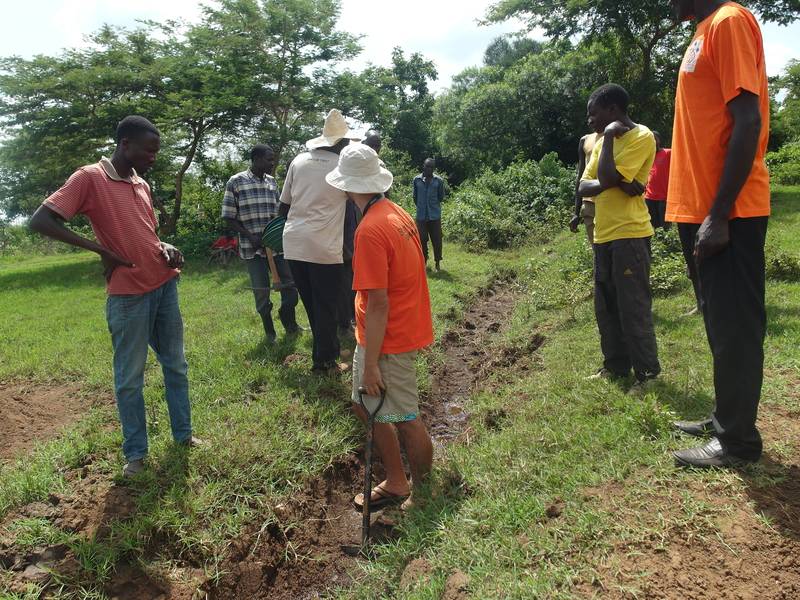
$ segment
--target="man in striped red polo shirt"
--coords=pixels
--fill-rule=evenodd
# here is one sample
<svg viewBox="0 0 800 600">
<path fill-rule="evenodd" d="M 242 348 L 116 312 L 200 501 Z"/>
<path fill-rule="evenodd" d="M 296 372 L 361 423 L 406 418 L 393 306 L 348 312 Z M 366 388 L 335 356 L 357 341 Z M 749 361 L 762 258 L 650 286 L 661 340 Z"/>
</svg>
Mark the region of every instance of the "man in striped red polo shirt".
<svg viewBox="0 0 800 600">
<path fill-rule="evenodd" d="M 120 122 L 116 131 L 117 146 L 112 158 L 78 169 L 61 188 L 44 201 L 30 221 L 30 228 L 46 236 L 96 253 L 101 257 L 108 293 L 106 314 L 114 351 L 115 392 L 123 434 L 123 449 L 127 462 L 123 470 L 124 476 L 131 476 L 143 470 L 148 447 L 143 387 L 148 345 L 152 347 L 162 367 L 173 437 L 177 443 L 190 446 L 202 443 L 192 433 L 187 371 L 183 340 L 183 325 L 178 303 L 177 280 L 184 258 L 179 250 L 159 240 L 149 186 L 140 176 L 152 167 L 160 147 L 160 133 L 152 123 L 143 117 L 129 116 Z M 80 213 L 89 219 L 97 242 L 81 237 L 63 224 Z"/>
</svg>

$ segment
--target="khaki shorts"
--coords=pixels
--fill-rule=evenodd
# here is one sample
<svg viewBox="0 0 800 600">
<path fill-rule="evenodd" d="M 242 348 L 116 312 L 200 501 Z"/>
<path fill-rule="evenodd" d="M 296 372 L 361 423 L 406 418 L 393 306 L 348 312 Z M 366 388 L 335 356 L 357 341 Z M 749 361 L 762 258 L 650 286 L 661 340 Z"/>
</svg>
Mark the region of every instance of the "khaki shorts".
<svg viewBox="0 0 800 600">
<path fill-rule="evenodd" d="M 399 354 L 385 354 L 380 356 L 378 365 L 386 388 L 386 397 L 384 403 L 376 417 L 376 422 L 387 423 L 396 423 L 412 421 L 419 416 L 419 399 L 415 367 L 417 351 Z M 353 359 L 353 386 L 352 399 L 353 403 L 360 405 L 359 395 L 358 391 L 364 374 L 365 358 L 365 348 L 358 344 Z M 379 398 L 365 395 L 364 400 L 367 410 L 373 411 L 379 402 Z"/>
</svg>

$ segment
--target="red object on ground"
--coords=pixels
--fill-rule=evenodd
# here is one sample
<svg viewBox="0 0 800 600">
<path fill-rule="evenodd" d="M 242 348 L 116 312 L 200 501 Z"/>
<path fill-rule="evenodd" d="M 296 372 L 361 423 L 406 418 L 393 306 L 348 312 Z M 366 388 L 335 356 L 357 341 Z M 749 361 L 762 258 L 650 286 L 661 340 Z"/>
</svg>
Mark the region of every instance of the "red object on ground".
<svg viewBox="0 0 800 600">
<path fill-rule="evenodd" d="M 227 250 L 227 249 L 234 250 L 238 249 L 238 242 L 236 237 L 229 237 L 223 236 L 215 240 L 212 244 L 212 249 Z"/>
</svg>

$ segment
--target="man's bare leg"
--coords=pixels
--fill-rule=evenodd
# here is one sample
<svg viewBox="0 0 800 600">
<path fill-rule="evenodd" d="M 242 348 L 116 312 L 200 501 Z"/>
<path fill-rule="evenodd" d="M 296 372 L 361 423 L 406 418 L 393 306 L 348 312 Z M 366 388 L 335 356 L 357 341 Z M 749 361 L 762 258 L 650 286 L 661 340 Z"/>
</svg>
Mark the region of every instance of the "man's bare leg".
<svg viewBox="0 0 800 600">
<path fill-rule="evenodd" d="M 432 468 L 433 456 L 433 444 L 425 426 L 420 418 L 397 424 L 397 428 L 402 440 L 410 466 L 413 486 L 417 486 L 425 481 Z"/>
<path fill-rule="evenodd" d="M 375 423 L 374 438 L 375 447 L 386 471 L 387 478 L 380 484 L 383 489 L 389 493 L 402 496 L 409 495 L 410 487 L 403 465 L 397 431 L 393 425 L 385 423 Z M 362 422 L 367 423 L 367 417 L 362 407 L 354 405 L 354 411 Z M 375 493 L 372 498 L 376 500 L 380 497 Z"/>
</svg>

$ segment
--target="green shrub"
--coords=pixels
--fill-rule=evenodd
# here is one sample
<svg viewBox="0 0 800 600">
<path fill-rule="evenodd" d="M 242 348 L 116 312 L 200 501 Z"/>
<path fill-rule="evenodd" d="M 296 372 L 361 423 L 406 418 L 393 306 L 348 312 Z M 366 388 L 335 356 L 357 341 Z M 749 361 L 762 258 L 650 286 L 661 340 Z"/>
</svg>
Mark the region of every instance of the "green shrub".
<svg viewBox="0 0 800 600">
<path fill-rule="evenodd" d="M 556 222 L 563 223 L 567 220 L 574 193 L 574 173 L 562 165 L 555 154 L 549 154 L 539 162 L 534 161 L 516 162 L 501 172 L 486 171 L 477 178 L 465 183 L 456 191 L 445 205 L 443 216 L 446 236 L 451 240 L 475 246 L 493 248 L 506 248 L 522 242 L 529 238 L 533 232 L 540 232 L 543 225 Z"/>
<path fill-rule="evenodd" d="M 800 185 L 800 141 L 785 144 L 779 151 L 767 153 L 766 160 L 773 183 L 788 185 Z"/>
<path fill-rule="evenodd" d="M 777 281 L 796 282 L 800 281 L 800 257 L 789 254 L 775 248 L 769 247 L 766 253 L 766 275 L 768 279 Z"/>
<path fill-rule="evenodd" d="M 208 185 L 198 177 L 192 175 L 185 178 L 181 215 L 176 232 L 166 240 L 175 245 L 187 256 L 202 258 L 209 255 L 211 243 L 224 232 L 224 225 L 221 218 L 221 206 L 223 195 L 223 189 Z"/>
<path fill-rule="evenodd" d="M 669 230 L 658 229 L 652 241 L 651 289 L 654 295 L 668 295 L 681 289 L 687 285 L 689 281 L 687 273 L 687 269 L 676 227 L 672 226 Z"/>
<path fill-rule="evenodd" d="M 11 224 L 0 222 L 0 256 L 19 256 L 35 254 L 62 254 L 80 252 L 80 249 L 30 231 L 26 224 Z M 79 216 L 67 225 L 72 230 L 82 236 L 91 239 L 95 239 L 92 230 L 85 217 Z"/>
</svg>

